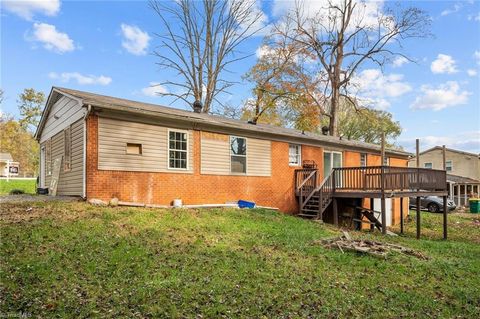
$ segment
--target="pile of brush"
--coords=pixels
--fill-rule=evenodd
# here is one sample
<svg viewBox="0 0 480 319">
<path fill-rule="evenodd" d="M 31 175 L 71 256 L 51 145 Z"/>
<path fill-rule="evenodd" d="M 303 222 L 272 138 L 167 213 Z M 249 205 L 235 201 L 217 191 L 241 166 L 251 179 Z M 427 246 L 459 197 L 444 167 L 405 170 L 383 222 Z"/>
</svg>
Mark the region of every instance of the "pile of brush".
<svg viewBox="0 0 480 319">
<path fill-rule="evenodd" d="M 324 247 L 338 249 L 343 253 L 346 251 L 352 251 L 370 255 L 381 258 L 386 258 L 389 253 L 395 252 L 416 257 L 427 261 L 428 257 L 421 253 L 412 249 L 404 247 L 399 245 L 374 241 L 366 239 L 353 239 L 348 232 L 344 231 L 342 236 L 332 239 L 322 240 L 321 243 Z"/>
</svg>

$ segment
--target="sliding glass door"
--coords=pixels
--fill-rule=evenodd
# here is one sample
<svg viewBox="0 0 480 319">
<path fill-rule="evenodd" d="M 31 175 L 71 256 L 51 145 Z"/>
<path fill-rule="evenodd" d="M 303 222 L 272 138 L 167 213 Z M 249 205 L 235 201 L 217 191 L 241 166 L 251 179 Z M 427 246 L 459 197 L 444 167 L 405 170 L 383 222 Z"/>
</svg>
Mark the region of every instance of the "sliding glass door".
<svg viewBox="0 0 480 319">
<path fill-rule="evenodd" d="M 324 174 L 324 178 L 326 178 L 330 173 L 332 169 L 333 168 L 337 168 L 342 167 L 342 152 L 326 151 L 324 153 L 324 171 L 323 169 Z"/>
</svg>

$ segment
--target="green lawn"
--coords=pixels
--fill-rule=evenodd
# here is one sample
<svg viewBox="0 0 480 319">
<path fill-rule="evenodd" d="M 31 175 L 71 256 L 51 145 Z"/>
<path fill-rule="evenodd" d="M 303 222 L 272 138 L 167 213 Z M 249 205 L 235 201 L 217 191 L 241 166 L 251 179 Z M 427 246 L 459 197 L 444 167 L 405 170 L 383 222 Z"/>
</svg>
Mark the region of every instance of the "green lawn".
<svg viewBox="0 0 480 319">
<path fill-rule="evenodd" d="M 81 203 L 49 203 L 3 204 L 0 215 L 1 234 L 0 255 L 0 312 L 9 316 L 25 314 L 35 317 L 84 318 L 88 317 L 133 318 L 181 317 L 194 318 L 240 317 L 249 318 L 411 318 L 415 317 L 442 318 L 479 318 L 480 311 L 480 215 L 450 215 L 450 241 L 441 241 L 441 215 L 423 214 L 425 240 L 414 240 L 414 224 L 408 223 L 405 237 L 384 237 L 378 234 L 351 233 L 356 237 L 360 236 L 396 243 L 413 248 L 428 256 L 428 260 L 397 254 L 389 256 L 386 260 L 322 247 L 317 240 L 339 235 L 338 231 L 332 227 L 266 210 L 213 209 L 209 210 L 162 210 L 131 208 L 100 208 Z"/>
<path fill-rule="evenodd" d="M 0 195 L 5 194 L 9 194 L 11 190 L 17 189 L 22 190 L 26 193 L 29 194 L 35 194 L 36 192 L 36 180 L 34 179 L 11 179 L 8 181 L 5 179 L 0 179 Z"/>
</svg>

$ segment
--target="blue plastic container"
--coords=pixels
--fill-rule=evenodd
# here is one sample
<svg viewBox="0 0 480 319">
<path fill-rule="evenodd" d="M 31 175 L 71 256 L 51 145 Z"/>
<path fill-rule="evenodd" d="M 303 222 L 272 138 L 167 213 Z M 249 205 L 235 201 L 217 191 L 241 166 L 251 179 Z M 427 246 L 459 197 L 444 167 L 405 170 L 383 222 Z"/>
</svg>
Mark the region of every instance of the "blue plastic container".
<svg viewBox="0 0 480 319">
<path fill-rule="evenodd" d="M 255 208 L 255 203 L 253 202 L 243 200 L 239 200 L 238 203 L 239 208 Z"/>
</svg>

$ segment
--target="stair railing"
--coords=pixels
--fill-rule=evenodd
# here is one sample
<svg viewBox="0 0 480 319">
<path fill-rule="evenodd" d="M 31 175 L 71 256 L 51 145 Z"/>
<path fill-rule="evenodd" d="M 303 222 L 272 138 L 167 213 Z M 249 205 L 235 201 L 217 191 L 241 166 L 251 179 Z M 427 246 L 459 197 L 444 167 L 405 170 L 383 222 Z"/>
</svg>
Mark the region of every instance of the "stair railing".
<svg viewBox="0 0 480 319">
<path fill-rule="evenodd" d="M 311 192 L 315 190 L 317 182 L 317 180 L 318 170 L 315 169 L 310 172 L 302 181 L 297 187 L 297 191 L 299 194 L 299 201 L 301 209 L 303 209 L 307 201 L 304 200 L 304 193 L 309 191 L 308 196 L 312 194 Z"/>
</svg>

